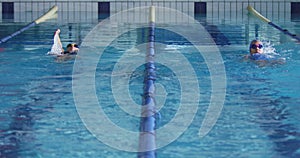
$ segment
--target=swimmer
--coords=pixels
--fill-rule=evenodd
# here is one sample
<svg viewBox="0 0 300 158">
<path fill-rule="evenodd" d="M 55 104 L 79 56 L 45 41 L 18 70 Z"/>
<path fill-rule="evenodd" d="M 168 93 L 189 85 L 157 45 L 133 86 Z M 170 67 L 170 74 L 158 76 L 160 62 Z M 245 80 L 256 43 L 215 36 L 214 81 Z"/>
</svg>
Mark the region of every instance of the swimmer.
<svg viewBox="0 0 300 158">
<path fill-rule="evenodd" d="M 71 55 L 75 54 L 75 55 L 77 54 L 79 50 L 78 45 L 74 43 L 72 44 L 68 44 L 66 48 L 68 49 L 65 51 L 63 50 L 61 42 L 59 35 L 60 31 L 60 29 L 57 29 L 55 33 L 55 36 L 59 37 L 58 38 L 59 46 L 61 46 L 61 54 L 71 54 Z"/>
<path fill-rule="evenodd" d="M 61 56 L 68 55 L 77 55 L 78 51 L 79 53 L 79 48 L 77 44 L 73 43 L 72 44 L 68 44 L 66 48 L 67 48 L 66 51 L 63 49 L 61 41 L 59 36 L 60 32 L 60 29 L 57 29 L 54 34 L 54 44 L 53 44 L 50 52 L 48 52 L 48 54 L 53 55 Z"/>
<path fill-rule="evenodd" d="M 62 52 L 62 54 L 66 54 L 75 55 L 78 53 L 79 49 L 77 44 L 73 43 L 74 44 L 68 44 L 67 46 L 67 50 Z"/>
<path fill-rule="evenodd" d="M 261 41 L 257 40 L 252 40 L 254 41 L 251 41 L 249 48 L 250 55 L 248 57 L 249 59 L 256 60 L 266 60 L 268 58 L 266 54 L 264 54 L 263 45 Z"/>
<path fill-rule="evenodd" d="M 265 53 L 264 52 L 264 48 L 263 43 L 259 40 L 252 40 L 249 47 L 249 55 L 246 55 L 245 59 L 250 59 L 257 62 L 260 66 L 264 66 L 268 64 L 284 64 L 285 62 L 285 58 L 276 58 L 273 56 L 269 55 Z"/>
</svg>

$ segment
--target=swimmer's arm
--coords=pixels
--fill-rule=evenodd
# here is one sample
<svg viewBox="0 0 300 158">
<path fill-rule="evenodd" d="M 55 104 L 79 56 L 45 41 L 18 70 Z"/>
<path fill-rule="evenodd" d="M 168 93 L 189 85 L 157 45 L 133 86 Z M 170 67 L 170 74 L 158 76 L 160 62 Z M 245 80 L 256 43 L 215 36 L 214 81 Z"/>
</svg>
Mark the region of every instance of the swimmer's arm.
<svg viewBox="0 0 300 158">
<path fill-rule="evenodd" d="M 248 61 L 246 60 L 250 59 L 250 55 L 246 54 L 248 55 L 244 55 L 243 57 L 243 61 Z"/>
<path fill-rule="evenodd" d="M 60 30 L 57 30 L 55 33 L 55 35 L 57 39 L 57 43 L 59 46 L 62 52 L 64 51 L 63 48 L 60 38 L 59 34 L 60 32 Z"/>
</svg>

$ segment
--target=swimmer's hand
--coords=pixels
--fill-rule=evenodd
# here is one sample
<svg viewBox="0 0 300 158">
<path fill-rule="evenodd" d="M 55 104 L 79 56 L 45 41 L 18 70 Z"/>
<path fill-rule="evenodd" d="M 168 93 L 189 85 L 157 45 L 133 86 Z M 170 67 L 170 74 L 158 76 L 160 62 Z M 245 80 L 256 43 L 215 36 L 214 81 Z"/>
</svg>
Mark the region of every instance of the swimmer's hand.
<svg viewBox="0 0 300 158">
<path fill-rule="evenodd" d="M 60 33 L 60 29 L 57 29 L 55 32 L 55 34 L 59 35 L 58 34 Z"/>
</svg>

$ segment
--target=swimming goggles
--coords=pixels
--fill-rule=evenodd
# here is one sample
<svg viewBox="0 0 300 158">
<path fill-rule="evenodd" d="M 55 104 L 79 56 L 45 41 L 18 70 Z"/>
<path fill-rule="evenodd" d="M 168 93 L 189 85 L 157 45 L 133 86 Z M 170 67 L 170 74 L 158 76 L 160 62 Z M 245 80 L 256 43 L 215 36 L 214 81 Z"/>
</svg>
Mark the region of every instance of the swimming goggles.
<svg viewBox="0 0 300 158">
<path fill-rule="evenodd" d="M 254 49 L 260 48 L 259 49 L 263 48 L 263 45 L 259 44 L 260 45 L 253 44 L 252 43 L 251 48 Z"/>
</svg>

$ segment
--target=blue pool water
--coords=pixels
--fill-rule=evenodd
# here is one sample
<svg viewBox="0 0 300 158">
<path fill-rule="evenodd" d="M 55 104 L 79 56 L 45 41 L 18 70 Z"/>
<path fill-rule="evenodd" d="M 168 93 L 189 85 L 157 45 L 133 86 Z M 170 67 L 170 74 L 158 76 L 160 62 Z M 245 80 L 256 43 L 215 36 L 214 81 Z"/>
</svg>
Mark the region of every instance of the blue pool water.
<svg viewBox="0 0 300 158">
<path fill-rule="evenodd" d="M 210 24 L 200 20 L 204 27 L 211 33 L 217 44 L 223 58 L 226 74 L 226 96 L 222 112 L 215 125 L 206 136 L 200 137 L 198 133 L 210 101 L 211 89 L 210 73 L 202 56 L 187 40 L 175 33 L 162 29 L 156 29 L 156 40 L 164 44 L 165 48 L 157 48 L 157 58 L 163 57 L 164 53 L 171 53 L 177 51 L 184 55 L 192 66 L 197 76 L 201 94 L 197 112 L 191 124 L 183 134 L 173 142 L 157 150 L 157 157 L 220 157 L 268 157 L 291 158 L 300 157 L 300 120 L 298 115 L 300 111 L 299 105 L 300 101 L 300 72 L 300 45 L 264 24 L 254 21 L 245 24 L 225 22 Z M 52 22 L 41 24 L 31 29 L 1 45 L 0 60 L 0 102 L 0 157 L 125 157 L 137 157 L 137 153 L 117 150 L 101 142 L 89 132 L 77 113 L 72 90 L 73 70 L 74 61 L 57 61 L 55 57 L 45 55 L 51 47 L 53 34 L 56 28 L 60 28 L 63 46 L 72 41 L 80 42 L 96 24 L 73 23 L 66 25 L 61 25 Z M 123 34 L 116 39 L 107 47 L 99 60 L 95 76 L 96 93 L 103 109 L 109 119 L 121 128 L 133 131 L 139 131 L 140 119 L 124 112 L 115 100 L 111 88 L 112 71 L 122 55 L 146 40 L 142 37 L 146 29 L 141 28 Z M 180 82 L 174 72 L 164 64 L 157 64 L 157 83 L 163 86 L 167 95 L 164 106 L 160 110 L 161 118 L 158 128 L 165 126 L 175 115 L 180 103 Z M 279 56 L 286 59 L 286 64 L 274 64 L 262 66 L 254 62 L 244 60 L 243 56 L 247 54 L 249 41 L 256 37 L 256 33 L 261 38 L 270 40 Z M 129 91 L 132 98 L 137 104 L 141 104 L 144 73 L 143 66 L 139 66 L 130 74 Z M 296 32 L 300 32 L 299 21 L 290 22 L 288 21 L 282 22 L 274 20 L 279 25 Z M 23 25 L 19 23 L 2 24 L 17 28 Z M 119 29 L 131 26 L 119 25 Z M 249 40 L 244 36 L 248 32 Z M 132 56 L 142 55 L 136 52 Z M 1 29 L 3 37 L 5 32 Z"/>
</svg>

